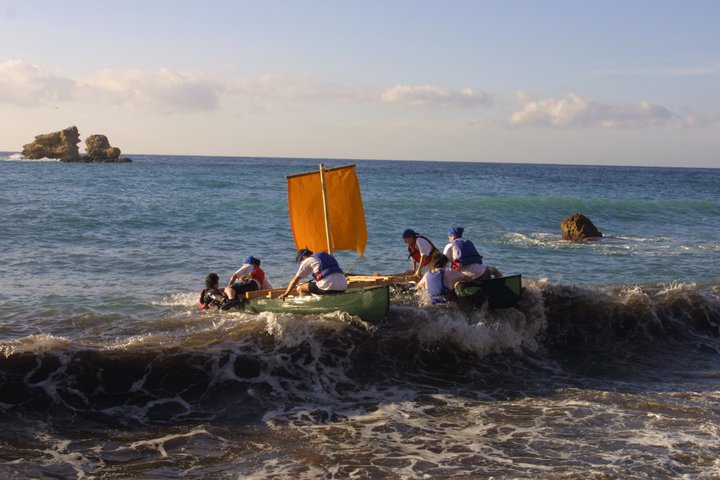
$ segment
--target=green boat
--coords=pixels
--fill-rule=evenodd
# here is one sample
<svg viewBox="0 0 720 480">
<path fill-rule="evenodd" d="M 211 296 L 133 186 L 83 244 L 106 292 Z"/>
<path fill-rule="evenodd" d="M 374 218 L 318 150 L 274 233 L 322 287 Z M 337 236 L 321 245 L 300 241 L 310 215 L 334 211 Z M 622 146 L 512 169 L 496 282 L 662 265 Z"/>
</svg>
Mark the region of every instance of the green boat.
<svg viewBox="0 0 720 480">
<path fill-rule="evenodd" d="M 254 313 L 265 312 L 288 313 L 306 315 L 317 315 L 339 311 L 358 317 L 367 322 L 373 324 L 380 322 L 386 316 L 389 309 L 389 289 L 387 285 L 373 287 L 351 288 L 343 293 L 324 295 L 315 295 L 300 297 L 288 297 L 284 300 L 259 296 L 245 300 L 243 306 L 245 311 Z"/>
<path fill-rule="evenodd" d="M 487 301 L 490 308 L 506 308 L 511 307 L 517 304 L 521 297 L 522 284 L 521 279 L 521 275 L 517 274 L 483 281 L 463 283 L 456 284 L 455 290 L 457 297 L 457 304 L 461 309 L 470 310 L 481 307 Z"/>
</svg>

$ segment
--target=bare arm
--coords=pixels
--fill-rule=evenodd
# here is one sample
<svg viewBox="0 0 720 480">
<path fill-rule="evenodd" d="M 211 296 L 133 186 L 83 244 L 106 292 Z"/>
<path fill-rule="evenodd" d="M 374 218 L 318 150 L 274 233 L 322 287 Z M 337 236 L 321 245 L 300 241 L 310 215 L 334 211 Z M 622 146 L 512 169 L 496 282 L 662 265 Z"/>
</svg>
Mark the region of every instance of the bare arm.
<svg viewBox="0 0 720 480">
<path fill-rule="evenodd" d="M 287 297 L 293 290 L 294 289 L 301 278 L 297 276 L 292 279 L 287 288 L 285 292 L 278 297 L 279 299 L 283 299 Z"/>
<path fill-rule="evenodd" d="M 422 277 L 422 270 L 424 262 L 427 257 L 425 255 L 421 255 L 420 259 L 415 269 L 415 275 L 418 279 Z"/>
<path fill-rule="evenodd" d="M 229 280 L 228 285 L 231 285 L 236 281 L 242 278 L 242 275 L 244 275 L 248 268 L 243 265 L 236 271 L 232 274 Z"/>
</svg>

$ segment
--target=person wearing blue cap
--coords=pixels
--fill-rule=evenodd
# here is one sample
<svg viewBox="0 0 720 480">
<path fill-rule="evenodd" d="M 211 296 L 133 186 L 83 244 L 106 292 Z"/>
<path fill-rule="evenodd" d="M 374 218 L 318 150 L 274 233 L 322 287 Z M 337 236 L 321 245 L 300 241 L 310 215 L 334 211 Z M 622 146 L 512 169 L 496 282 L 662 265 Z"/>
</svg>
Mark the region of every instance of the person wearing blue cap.
<svg viewBox="0 0 720 480">
<path fill-rule="evenodd" d="M 281 299 L 287 298 L 297 285 L 296 293 L 300 296 L 306 296 L 312 294 L 321 295 L 328 294 L 341 293 L 347 290 L 348 285 L 345 276 L 336 259 L 331 255 L 325 252 L 320 252 L 314 253 L 306 247 L 298 251 L 296 257 L 296 262 L 300 264 L 297 273 L 291 281 L 283 294 L 278 297 Z M 311 275 L 313 279 L 297 286 L 300 280 Z"/>
<path fill-rule="evenodd" d="M 452 268 L 459 271 L 463 274 L 465 282 L 476 280 L 485 280 L 491 278 L 491 276 L 498 278 L 502 276 L 501 272 L 493 266 L 487 265 L 483 262 L 483 256 L 479 254 L 476 248 L 472 242 L 462 237 L 464 231 L 464 227 L 454 227 L 449 230 L 448 234 L 449 244 L 444 248 L 444 253 L 452 263 Z"/>
<path fill-rule="evenodd" d="M 411 229 L 406 229 L 402 235 L 403 240 L 408 246 L 408 258 L 412 258 L 413 262 L 413 273 L 419 280 L 422 276 L 422 271 L 423 267 L 428 266 L 432 259 L 442 254 L 439 251 L 431 241 L 426 237 L 417 233 Z"/>
<path fill-rule="evenodd" d="M 242 265 L 230 278 L 227 286 L 224 291 L 229 300 L 233 300 L 239 295 L 249 291 L 265 290 L 273 288 L 264 271 L 260 268 L 261 260 L 253 256 L 248 256 L 243 261 Z"/>
</svg>

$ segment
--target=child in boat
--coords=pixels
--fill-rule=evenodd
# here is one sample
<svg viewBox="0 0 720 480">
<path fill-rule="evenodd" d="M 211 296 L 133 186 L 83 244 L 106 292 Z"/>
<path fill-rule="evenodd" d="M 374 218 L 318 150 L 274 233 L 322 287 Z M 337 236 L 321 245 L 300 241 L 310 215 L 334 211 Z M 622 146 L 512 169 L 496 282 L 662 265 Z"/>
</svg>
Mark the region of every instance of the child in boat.
<svg viewBox="0 0 720 480">
<path fill-rule="evenodd" d="M 450 268 L 446 268 L 449 259 L 446 256 L 441 254 L 434 259 L 430 264 L 430 269 L 417 284 L 416 288 L 427 293 L 424 297 L 425 302 L 431 304 L 447 303 L 447 302 L 456 300 L 454 290 L 455 284 L 463 280 L 464 276 L 460 271 Z"/>
<path fill-rule="evenodd" d="M 443 253 L 447 256 L 452 263 L 452 268 L 461 272 L 464 277 L 463 282 L 467 282 L 475 280 L 486 280 L 492 277 L 498 278 L 502 277 L 502 273 L 494 266 L 487 265 L 482 261 L 483 257 L 478 252 L 472 242 L 461 237 L 464 231 L 464 227 L 453 227 L 448 233 L 449 244 L 445 248 Z"/>
</svg>

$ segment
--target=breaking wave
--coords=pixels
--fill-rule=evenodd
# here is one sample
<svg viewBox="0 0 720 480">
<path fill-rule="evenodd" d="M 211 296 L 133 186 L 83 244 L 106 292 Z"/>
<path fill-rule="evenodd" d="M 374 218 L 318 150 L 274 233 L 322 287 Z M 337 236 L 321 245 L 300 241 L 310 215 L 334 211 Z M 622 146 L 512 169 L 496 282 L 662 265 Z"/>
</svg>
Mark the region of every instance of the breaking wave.
<svg viewBox="0 0 720 480">
<path fill-rule="evenodd" d="M 720 354 L 720 298 L 718 285 L 677 284 L 596 289 L 567 285 L 555 285 L 543 280 L 527 282 L 521 303 L 515 308 L 496 310 L 481 309 L 467 314 L 450 307 L 419 307 L 409 295 L 396 291 L 388 318 L 376 327 L 344 314 L 309 317 L 279 314 L 201 313 L 189 309 L 195 295 L 179 294 L 159 302 L 169 306 L 171 319 L 163 319 L 164 328 L 122 339 L 112 338 L 89 346 L 52 335 L 33 335 L 0 344 L 0 406 L 5 410 L 38 410 L 59 409 L 112 422 L 162 423 L 229 415 L 254 423 L 280 413 L 279 405 L 306 401 L 334 402 L 360 398 L 368 404 L 379 404 L 383 396 L 374 397 L 368 386 L 387 381 L 435 382 L 441 379 L 469 386 L 497 379 L 497 375 L 526 375 L 527 369 L 546 368 L 554 361 L 570 366 L 592 357 L 592 368 L 600 371 L 628 360 L 628 352 L 685 348 Z M 510 372 L 508 362 L 523 365 Z"/>
</svg>

